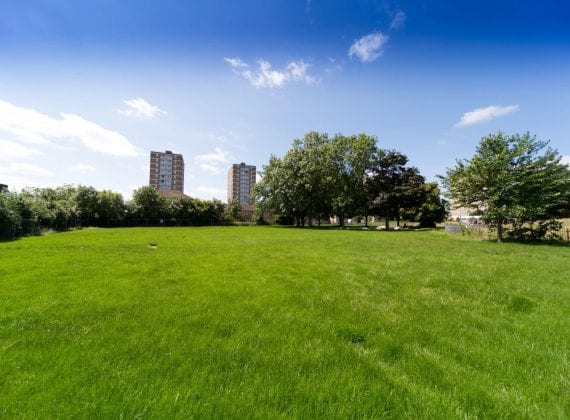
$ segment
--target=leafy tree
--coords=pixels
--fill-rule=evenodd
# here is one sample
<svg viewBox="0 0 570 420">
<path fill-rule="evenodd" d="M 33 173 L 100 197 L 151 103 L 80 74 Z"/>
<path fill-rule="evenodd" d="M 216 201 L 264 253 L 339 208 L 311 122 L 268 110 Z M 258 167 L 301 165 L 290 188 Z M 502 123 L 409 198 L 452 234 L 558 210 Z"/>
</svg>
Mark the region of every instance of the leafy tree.
<svg viewBox="0 0 570 420">
<path fill-rule="evenodd" d="M 0 192 L 0 239 L 9 239 L 13 238 L 17 235 L 21 225 L 21 216 L 18 210 L 17 198 L 14 193 L 4 192 Z"/>
<path fill-rule="evenodd" d="M 146 224 L 158 223 L 158 221 L 166 216 L 165 207 L 165 200 L 153 186 L 144 186 L 134 191 L 131 206 L 131 211 L 134 216 Z"/>
<path fill-rule="evenodd" d="M 528 133 L 511 135 L 499 132 L 482 138 L 473 157 L 468 160 L 458 160 L 455 167 L 447 170 L 446 176 L 441 178 L 444 186 L 456 205 L 478 208 L 487 222 L 496 227 L 498 243 L 503 240 L 503 226 L 510 218 L 520 223 L 531 222 L 564 216 L 570 214 L 570 171 L 568 166 L 560 163 L 561 156 L 548 146 L 549 141 L 541 141 Z"/>
<path fill-rule="evenodd" d="M 387 230 L 389 226 L 389 220 L 394 219 L 399 221 L 402 213 L 407 209 L 417 208 L 421 204 L 424 191 L 424 183 L 425 179 L 419 173 L 418 169 L 414 167 L 407 167 L 408 158 L 402 153 L 393 150 L 381 153 L 378 158 L 375 165 L 371 169 L 371 173 L 367 180 L 367 188 L 372 214 L 385 218 L 385 225 Z"/>
<path fill-rule="evenodd" d="M 99 226 L 112 226 L 123 221 L 125 216 L 126 208 L 122 195 L 119 193 L 107 190 L 97 191 L 96 206 L 96 212 L 97 222 Z"/>
<path fill-rule="evenodd" d="M 190 197 L 184 196 L 175 197 L 166 199 L 165 204 L 165 217 L 169 219 L 177 224 L 191 224 L 195 213 L 195 206 L 193 201 Z"/>
<path fill-rule="evenodd" d="M 89 225 L 96 224 L 96 220 L 98 217 L 98 193 L 96 189 L 92 187 L 80 186 L 76 189 L 74 197 L 76 213 L 80 220 L 82 225 Z"/>
<path fill-rule="evenodd" d="M 193 216 L 193 223 L 197 225 L 205 225 L 210 224 L 215 221 L 221 220 L 223 216 L 224 210 L 224 206 L 222 202 L 218 200 L 204 200 L 194 199 L 193 202 L 195 208 Z"/>
<path fill-rule="evenodd" d="M 344 227 L 344 215 L 349 214 L 360 213 L 364 214 L 366 225 L 369 207 L 367 184 L 367 179 L 369 172 L 382 152 L 376 147 L 377 139 L 373 136 L 360 134 L 356 136 L 349 136 L 335 135 L 332 144 L 332 159 L 334 167 L 332 178 L 334 182 L 330 187 L 332 195 L 331 200 L 331 206 L 334 212 L 339 216 L 340 224 Z"/>
<path fill-rule="evenodd" d="M 309 132 L 300 140 L 294 140 L 292 147 L 282 159 L 272 156 L 268 165 L 264 167 L 263 178 L 255 190 L 258 206 L 264 210 L 269 210 L 279 215 L 281 220 L 294 219 L 297 226 L 304 226 L 305 219 L 321 218 L 334 213 L 338 215 L 342 226 L 347 214 L 359 211 L 366 213 L 366 176 L 377 152 L 375 137 L 362 134 L 355 136 L 336 135 L 331 140 L 326 133 Z"/>
<path fill-rule="evenodd" d="M 423 201 L 418 210 L 417 219 L 420 223 L 420 227 L 435 227 L 437 223 L 443 222 L 447 216 L 446 201 L 441 198 L 441 192 L 436 182 L 424 183 L 424 194 Z"/>
<path fill-rule="evenodd" d="M 233 220 L 237 219 L 241 216 L 242 208 L 241 203 L 240 205 L 239 201 L 234 200 L 230 200 L 227 205 L 224 212 L 226 217 Z"/>
</svg>

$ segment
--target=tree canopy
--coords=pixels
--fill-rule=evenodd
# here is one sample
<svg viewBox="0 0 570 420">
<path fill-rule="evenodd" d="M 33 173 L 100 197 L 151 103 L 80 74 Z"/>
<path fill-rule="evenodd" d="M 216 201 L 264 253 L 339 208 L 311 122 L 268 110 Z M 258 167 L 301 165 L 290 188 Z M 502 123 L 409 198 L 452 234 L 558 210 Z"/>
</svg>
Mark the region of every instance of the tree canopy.
<svg viewBox="0 0 570 420">
<path fill-rule="evenodd" d="M 509 219 L 518 223 L 533 222 L 570 215 L 570 171 L 568 166 L 560 163 L 561 156 L 548 146 L 549 142 L 539 140 L 530 133 L 509 135 L 499 132 L 482 138 L 472 158 L 457 161 L 455 167 L 447 170 L 447 175 L 441 178 L 449 196 L 457 206 L 476 208 L 483 215 L 487 222 L 496 227 L 498 241 L 503 240 L 503 226 Z"/>
<path fill-rule="evenodd" d="M 285 220 L 293 219 L 298 226 L 303 226 L 306 220 L 319 219 L 336 214 L 342 227 L 346 216 L 363 216 L 366 222 L 369 215 L 381 216 L 387 220 L 394 219 L 399 220 L 403 213 L 415 218 L 426 195 L 424 184 L 425 180 L 419 173 L 418 168 L 406 166 L 408 161 L 406 156 L 396 151 L 387 151 L 378 147 L 376 137 L 365 134 L 347 136 L 338 134 L 331 138 L 326 133 L 308 132 L 303 139 L 294 141 L 291 148 L 282 159 L 272 155 L 268 164 L 263 169 L 262 181 L 256 186 L 255 193 L 258 205 L 277 214 Z"/>
</svg>

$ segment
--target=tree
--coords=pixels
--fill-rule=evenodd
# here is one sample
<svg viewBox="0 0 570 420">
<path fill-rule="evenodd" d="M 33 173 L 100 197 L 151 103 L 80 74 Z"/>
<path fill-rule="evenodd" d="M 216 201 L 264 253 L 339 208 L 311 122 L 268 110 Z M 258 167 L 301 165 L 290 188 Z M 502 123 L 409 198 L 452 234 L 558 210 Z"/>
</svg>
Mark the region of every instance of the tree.
<svg viewBox="0 0 570 420">
<path fill-rule="evenodd" d="M 156 223 L 166 215 L 165 209 L 165 200 L 155 188 L 151 186 L 144 186 L 134 191 L 131 206 L 133 215 L 140 220 L 144 220 L 144 224 Z"/>
<path fill-rule="evenodd" d="M 333 183 L 330 188 L 332 195 L 331 200 L 332 209 L 339 217 L 340 224 L 344 227 L 344 216 L 348 213 L 359 213 L 364 215 L 366 226 L 369 207 L 368 199 L 367 180 L 368 174 L 378 158 L 382 153 L 377 147 L 377 139 L 373 136 L 361 134 L 355 136 L 349 136 L 335 135 L 332 144 L 332 159 L 334 167 Z"/>
<path fill-rule="evenodd" d="M 165 210 L 166 212 L 165 217 L 169 219 L 177 224 L 191 224 L 194 216 L 195 210 L 195 206 L 193 201 L 189 196 L 182 196 L 174 197 L 166 199 Z"/>
<path fill-rule="evenodd" d="M 279 215 L 281 219 L 293 218 L 297 226 L 304 226 L 305 220 L 320 219 L 333 213 L 338 215 L 342 227 L 344 221 L 344 217 L 351 212 L 362 212 L 366 215 L 367 207 L 365 182 L 368 170 L 372 164 L 377 153 L 376 138 L 363 134 L 352 136 L 335 135 L 331 140 L 326 133 L 309 132 L 300 140 L 294 140 L 292 147 L 282 159 L 272 156 L 268 165 L 264 166 L 262 180 L 255 188 L 257 205 L 264 210 L 269 210 Z"/>
<path fill-rule="evenodd" d="M 420 224 L 420 227 L 435 227 L 437 223 L 443 222 L 447 216 L 446 201 L 442 199 L 440 190 L 436 182 L 424 183 L 424 195 L 422 204 L 420 206 L 416 217 Z"/>
<path fill-rule="evenodd" d="M 485 220 L 497 229 L 497 241 L 502 242 L 504 225 L 510 218 L 520 222 L 531 222 L 564 216 L 570 214 L 570 170 L 567 165 L 560 164 L 560 155 L 548 146 L 549 141 L 541 141 L 528 133 L 511 135 L 499 132 L 482 138 L 473 157 L 468 160 L 458 160 L 455 167 L 447 170 L 447 175 L 441 178 L 443 185 L 456 205 L 479 209 Z"/>
<path fill-rule="evenodd" d="M 0 194 L 0 239 L 12 239 L 17 235 L 21 225 L 21 216 L 18 210 L 16 194 L 2 191 Z"/>
<path fill-rule="evenodd" d="M 99 226 L 106 226 L 108 227 L 114 225 L 118 222 L 122 222 L 125 215 L 126 207 L 122 195 L 119 193 L 108 190 L 102 190 L 97 193 L 96 206 L 96 212 L 97 222 Z"/>
<path fill-rule="evenodd" d="M 98 202 L 98 193 L 96 189 L 92 187 L 80 186 L 75 190 L 74 198 L 77 215 L 81 221 L 81 225 L 91 225 L 96 223 Z"/>
<path fill-rule="evenodd" d="M 402 213 L 409 209 L 416 208 L 421 204 L 424 191 L 424 177 L 420 175 L 418 169 L 414 167 L 407 167 L 408 158 L 402 153 L 393 150 L 381 153 L 378 158 L 376 164 L 371 169 L 371 173 L 367 180 L 367 188 L 371 210 L 372 214 L 385 218 L 385 226 L 387 230 L 389 226 L 389 220 L 394 219 L 399 222 Z"/>
<path fill-rule="evenodd" d="M 294 218 L 296 226 L 304 226 L 306 218 L 317 217 L 326 212 L 329 201 L 325 194 L 329 189 L 326 182 L 331 178 L 326 176 L 329 168 L 327 146 L 329 142 L 327 135 L 312 132 L 306 134 L 304 140 L 294 140 L 292 147 L 282 160 L 272 155 L 268 165 L 264 166 L 262 180 L 255 188 L 255 192 L 257 204 L 265 210 L 269 210 L 285 218 Z"/>
<path fill-rule="evenodd" d="M 230 200 L 227 205 L 225 209 L 225 215 L 228 219 L 235 220 L 241 217 L 242 207 L 238 200 Z"/>
</svg>

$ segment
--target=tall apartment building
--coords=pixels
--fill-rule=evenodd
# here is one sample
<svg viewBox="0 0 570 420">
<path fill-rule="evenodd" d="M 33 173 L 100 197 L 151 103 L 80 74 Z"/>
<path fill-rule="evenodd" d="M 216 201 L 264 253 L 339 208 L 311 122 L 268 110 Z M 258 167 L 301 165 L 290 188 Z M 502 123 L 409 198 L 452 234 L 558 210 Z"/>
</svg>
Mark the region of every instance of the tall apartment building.
<svg viewBox="0 0 570 420">
<path fill-rule="evenodd" d="M 184 162 L 182 154 L 175 154 L 170 151 L 160 152 L 151 151 L 150 156 L 150 169 L 149 184 L 157 189 L 162 195 L 179 195 L 184 193 Z"/>
<path fill-rule="evenodd" d="M 254 201 L 251 197 L 251 194 L 256 183 L 256 167 L 252 165 L 246 165 L 244 162 L 239 164 L 233 164 L 228 171 L 228 202 L 235 201 L 243 205 L 253 205 Z"/>
</svg>

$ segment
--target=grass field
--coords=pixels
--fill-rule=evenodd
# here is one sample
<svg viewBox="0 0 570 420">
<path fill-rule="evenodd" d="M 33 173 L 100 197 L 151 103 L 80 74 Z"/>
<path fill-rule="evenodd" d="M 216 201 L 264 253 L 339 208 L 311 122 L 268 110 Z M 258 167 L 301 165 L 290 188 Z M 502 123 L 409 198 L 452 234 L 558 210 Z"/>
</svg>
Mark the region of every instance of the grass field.
<svg viewBox="0 0 570 420">
<path fill-rule="evenodd" d="M 0 417 L 66 418 L 71 417 L 154 418 L 172 417 L 291 418 L 570 418 L 570 247 L 488 243 L 448 235 L 442 232 L 392 232 L 319 230 L 261 227 L 225 227 L 221 228 L 91 229 L 0 243 Z"/>
</svg>

